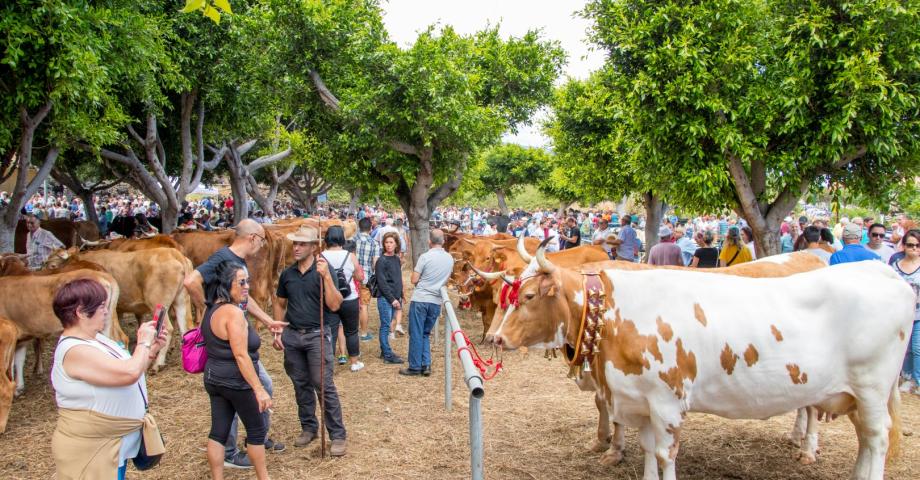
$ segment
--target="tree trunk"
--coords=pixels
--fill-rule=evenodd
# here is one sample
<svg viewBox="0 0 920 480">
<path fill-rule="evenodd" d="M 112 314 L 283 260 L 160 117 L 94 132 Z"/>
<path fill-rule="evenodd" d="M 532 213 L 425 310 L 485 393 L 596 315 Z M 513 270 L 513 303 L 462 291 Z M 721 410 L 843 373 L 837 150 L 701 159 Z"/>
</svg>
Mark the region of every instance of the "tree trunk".
<svg viewBox="0 0 920 480">
<path fill-rule="evenodd" d="M 94 196 L 93 192 L 86 190 L 79 192 L 75 192 L 83 202 L 86 215 L 86 219 L 96 225 L 98 225 L 99 221 L 98 214 L 95 207 Z"/>
<path fill-rule="evenodd" d="M 357 188 L 353 193 L 350 200 L 349 207 L 349 212 L 356 212 L 357 204 L 360 199 L 362 192 L 362 188 Z"/>
<path fill-rule="evenodd" d="M 778 225 L 772 226 L 759 222 L 755 225 L 749 221 L 753 233 L 757 258 L 760 258 L 781 253 L 780 226 Z"/>
<path fill-rule="evenodd" d="M 557 218 L 561 221 L 565 218 L 566 214 L 566 211 L 568 207 L 572 202 L 567 201 L 563 200 L 560 200 L 560 205 L 557 211 Z"/>
<path fill-rule="evenodd" d="M 648 253 L 655 244 L 659 243 L 659 227 L 662 221 L 662 215 L 664 208 L 664 204 L 659 197 L 650 192 L 643 193 L 643 195 L 646 211 L 645 236 L 645 244 L 644 246 L 646 254 L 644 262 L 648 262 Z"/>
<path fill-rule="evenodd" d="M 160 213 L 160 217 L 162 229 L 161 233 L 166 234 L 172 233 L 178 224 L 179 212 L 178 206 L 168 205 L 164 208 L 161 208 Z"/>
<path fill-rule="evenodd" d="M 496 193 L 499 208 L 502 214 L 508 216 L 508 209 L 505 196 L 505 192 L 502 190 L 498 190 Z"/>
</svg>

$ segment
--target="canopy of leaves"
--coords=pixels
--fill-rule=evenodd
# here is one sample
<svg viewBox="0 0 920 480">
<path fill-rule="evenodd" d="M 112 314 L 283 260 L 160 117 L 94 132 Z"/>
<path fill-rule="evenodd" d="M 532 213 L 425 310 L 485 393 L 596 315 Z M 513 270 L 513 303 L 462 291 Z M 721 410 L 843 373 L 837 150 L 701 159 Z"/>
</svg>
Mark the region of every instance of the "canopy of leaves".
<svg viewBox="0 0 920 480">
<path fill-rule="evenodd" d="M 510 198 L 519 193 L 525 185 L 536 185 L 540 179 L 550 174 L 551 155 L 544 149 L 513 144 L 503 144 L 487 149 L 479 158 L 469 175 L 478 179 L 477 192 L 481 197 L 500 191 Z"/>
</svg>

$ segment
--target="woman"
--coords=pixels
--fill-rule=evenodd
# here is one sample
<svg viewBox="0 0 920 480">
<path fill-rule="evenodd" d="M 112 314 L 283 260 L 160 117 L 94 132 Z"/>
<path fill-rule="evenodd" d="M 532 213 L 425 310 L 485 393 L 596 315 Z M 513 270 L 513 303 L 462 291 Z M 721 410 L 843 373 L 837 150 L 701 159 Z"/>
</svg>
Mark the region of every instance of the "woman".
<svg viewBox="0 0 920 480">
<path fill-rule="evenodd" d="M 359 297 L 354 280 L 363 283 L 364 275 L 357 261 L 357 257 L 344 249 L 345 242 L 344 229 L 340 226 L 330 226 L 326 233 L 324 241 L 326 248 L 322 255 L 331 269 L 343 270 L 348 295 L 343 295 L 343 302 L 337 313 L 341 321 L 341 328 L 350 363 L 350 368 L 352 372 L 360 371 L 365 365 L 359 359 L 360 352 L 359 327 Z M 343 356 L 339 356 L 339 363 L 344 365 Z M 343 342 L 339 340 L 337 344 L 341 346 Z"/>
<path fill-rule="evenodd" d="M 147 394 L 144 373 L 165 343 L 166 329 L 157 338 L 154 322 L 145 322 L 137 331 L 137 344 L 132 355 L 101 333 L 110 314 L 107 307 L 108 296 L 104 287 L 93 279 L 76 279 L 60 287 L 53 298 L 53 310 L 63 326 L 63 331 L 54 354 L 51 378 L 60 415 L 52 440 L 52 451 L 58 479 L 95 478 L 124 479 L 128 460 L 138 455 L 146 411 Z"/>
<path fill-rule="evenodd" d="M 920 381 L 920 230 L 913 229 L 905 232 L 901 242 L 904 254 L 903 258 L 892 263 L 894 269 L 912 288 L 916 296 L 914 322 L 903 366 L 903 376 L 909 380 L 900 386 L 902 391 L 920 395 L 920 390 L 917 385 Z"/>
<path fill-rule="evenodd" d="M 726 267 L 748 262 L 752 261 L 752 257 L 750 252 L 742 241 L 737 227 L 733 227 L 728 229 L 724 244 L 719 257 L 719 267 Z"/>
<path fill-rule="evenodd" d="M 749 226 L 745 226 L 741 228 L 742 239 L 745 245 L 749 251 L 752 259 L 757 259 L 755 245 L 753 237 L 753 231 Z"/>
<path fill-rule="evenodd" d="M 268 479 L 264 445 L 267 432 L 261 413 L 272 406 L 271 399 L 258 377 L 256 365 L 259 359 L 260 337 L 246 319 L 243 311 L 239 306 L 247 301 L 249 290 L 249 276 L 243 265 L 233 261 L 226 261 L 217 266 L 217 284 L 214 303 L 206 312 L 200 328 L 205 340 L 207 359 L 204 375 L 204 387 L 209 396 L 211 409 L 211 427 L 208 437 L 207 456 L 213 480 L 223 480 L 225 448 L 234 416 L 238 415 L 246 430 L 247 453 L 259 480 Z"/>
<path fill-rule="evenodd" d="M 402 312 L 403 286 L 402 282 L 401 265 L 399 257 L 399 238 L 395 232 L 388 232 L 382 237 L 383 253 L 376 262 L 374 269 L 380 293 L 377 302 L 380 320 L 379 338 L 381 353 L 384 363 L 395 364 L 400 364 L 404 362 L 402 358 L 394 354 L 390 347 L 389 340 L 390 323 L 394 316 L 399 317 Z"/>
<path fill-rule="evenodd" d="M 714 239 L 714 235 L 711 230 L 707 230 L 702 233 L 698 233 L 696 237 L 697 242 L 700 247 L 694 252 L 693 257 L 689 266 L 696 268 L 714 268 L 718 266 L 719 250 L 712 246 Z"/>
</svg>

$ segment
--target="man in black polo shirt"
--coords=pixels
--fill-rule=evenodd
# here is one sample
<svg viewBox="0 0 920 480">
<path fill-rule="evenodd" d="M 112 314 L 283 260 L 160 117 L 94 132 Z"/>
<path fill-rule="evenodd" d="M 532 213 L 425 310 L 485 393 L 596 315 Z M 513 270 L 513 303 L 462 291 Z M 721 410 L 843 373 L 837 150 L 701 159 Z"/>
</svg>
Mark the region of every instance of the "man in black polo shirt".
<svg viewBox="0 0 920 480">
<path fill-rule="evenodd" d="M 293 243 L 293 252 L 296 262 L 282 272 L 278 281 L 277 300 L 273 305 L 275 321 L 283 320 L 289 324 L 280 335 L 276 334 L 274 346 L 284 350 L 284 367 L 294 386 L 302 432 L 293 444 L 298 447 L 306 446 L 318 436 L 318 423 L 315 413 L 318 395 L 324 395 L 326 428 L 332 441 L 330 452 L 331 456 L 341 456 L 346 454 L 346 432 L 342 417 L 341 406 L 333 379 L 334 362 L 331 324 L 338 324 L 332 321 L 343 300 L 324 260 L 316 256 L 319 252 L 319 238 L 317 230 L 303 225 L 298 231 L 287 235 Z M 323 282 L 323 298 L 324 332 L 320 332 L 320 282 Z M 325 362 L 325 370 L 321 370 L 321 356 Z"/>
</svg>

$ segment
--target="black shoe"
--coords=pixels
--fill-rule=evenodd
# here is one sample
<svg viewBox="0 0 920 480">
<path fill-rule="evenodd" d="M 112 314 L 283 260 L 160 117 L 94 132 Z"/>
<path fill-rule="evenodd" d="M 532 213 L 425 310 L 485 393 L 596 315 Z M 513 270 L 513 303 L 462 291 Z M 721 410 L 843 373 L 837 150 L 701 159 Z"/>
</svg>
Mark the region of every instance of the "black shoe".
<svg viewBox="0 0 920 480">
<path fill-rule="evenodd" d="M 283 443 L 277 442 L 271 439 L 266 439 L 264 445 L 266 452 L 279 453 L 284 452 L 286 448 Z"/>
<path fill-rule="evenodd" d="M 430 366 L 427 366 L 423 368 L 422 373 L 423 376 L 428 377 L 431 375 L 431 370 Z"/>
<path fill-rule="evenodd" d="M 420 370 L 417 370 L 409 368 L 399 369 L 399 374 L 409 376 L 420 376 L 424 373 Z"/>
<path fill-rule="evenodd" d="M 400 364 L 404 363 L 404 360 L 400 357 L 394 354 L 390 354 L 392 355 L 382 357 L 385 364 Z"/>
</svg>

